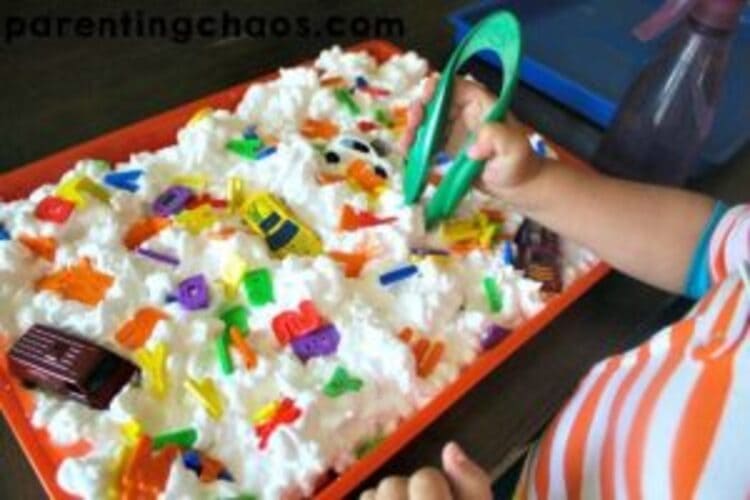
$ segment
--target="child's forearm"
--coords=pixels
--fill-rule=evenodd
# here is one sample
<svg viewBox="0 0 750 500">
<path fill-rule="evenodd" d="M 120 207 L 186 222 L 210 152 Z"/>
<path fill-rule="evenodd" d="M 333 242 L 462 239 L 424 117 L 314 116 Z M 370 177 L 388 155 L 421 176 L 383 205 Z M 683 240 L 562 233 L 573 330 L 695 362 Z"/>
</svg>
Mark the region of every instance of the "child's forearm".
<svg viewBox="0 0 750 500">
<path fill-rule="evenodd" d="M 714 201 L 707 196 L 673 188 L 641 184 L 569 168 L 557 162 L 549 162 L 534 179 L 516 188 L 510 188 L 501 195 L 521 212 L 565 236 L 589 248 L 616 268 L 640 280 L 673 292 L 681 292 L 699 239 L 714 207 Z"/>
</svg>

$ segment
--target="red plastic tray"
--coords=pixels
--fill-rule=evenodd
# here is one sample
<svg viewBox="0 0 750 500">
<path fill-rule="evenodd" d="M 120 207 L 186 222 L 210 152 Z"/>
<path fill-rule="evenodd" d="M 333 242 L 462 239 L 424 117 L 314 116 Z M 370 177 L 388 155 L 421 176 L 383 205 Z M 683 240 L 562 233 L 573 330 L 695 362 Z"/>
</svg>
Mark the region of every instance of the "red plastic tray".
<svg viewBox="0 0 750 500">
<path fill-rule="evenodd" d="M 544 309 L 517 329 L 495 348 L 480 355 L 460 376 L 425 407 L 407 419 L 373 451 L 320 489 L 317 498 L 331 500 L 337 500 L 352 492 L 359 484 L 415 437 L 462 396 L 603 277 L 610 269 L 604 264 L 598 264 L 578 279 L 566 290 L 548 302 Z M 100 158 L 113 162 L 124 161 L 134 152 L 159 149 L 175 142 L 177 132 L 197 110 L 206 107 L 234 109 L 250 84 L 269 80 L 277 77 L 277 72 L 232 87 L 62 151 L 0 176 L 0 200 L 11 200 L 26 196 L 41 184 L 55 182 L 81 158 Z M 72 499 L 56 483 L 56 469 L 64 457 L 85 453 L 89 445 L 84 442 L 64 448 L 54 446 L 45 431 L 34 429 L 30 422 L 33 404 L 28 392 L 15 380 L 8 376 L 5 356 L 0 358 L 0 408 L 49 496 L 55 499 Z M 371 40 L 352 46 L 348 50 L 364 50 L 381 62 L 403 51 L 388 41 Z M 585 168 L 589 168 L 579 160 L 559 147 L 553 147 L 566 163 Z"/>
</svg>

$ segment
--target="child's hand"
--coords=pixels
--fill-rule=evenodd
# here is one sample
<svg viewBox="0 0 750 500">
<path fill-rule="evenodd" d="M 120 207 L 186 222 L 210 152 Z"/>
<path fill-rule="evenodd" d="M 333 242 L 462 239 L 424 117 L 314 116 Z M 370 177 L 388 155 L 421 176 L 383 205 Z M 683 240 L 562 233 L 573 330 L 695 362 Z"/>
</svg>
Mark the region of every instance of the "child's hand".
<svg viewBox="0 0 750 500">
<path fill-rule="evenodd" d="M 489 91 L 480 84 L 463 78 L 457 78 L 454 87 L 454 91 L 448 116 L 448 122 L 446 128 L 447 143 L 443 149 L 454 155 L 462 145 L 470 132 L 476 131 L 481 124 L 483 118 L 491 106 L 495 98 Z M 433 76 L 426 83 L 422 96 L 419 101 L 412 104 L 409 109 L 407 127 L 400 141 L 401 150 L 406 153 L 414 138 L 416 130 L 423 120 L 425 107 L 431 98 L 437 83 L 437 77 Z"/>
<path fill-rule="evenodd" d="M 479 184 L 481 188 L 493 194 L 513 201 L 510 188 L 518 187 L 535 177 L 541 168 L 542 162 L 532 151 L 525 133 L 513 117 L 509 116 L 505 123 L 484 124 L 482 120 L 496 97 L 478 83 L 460 78 L 455 82 L 454 93 L 448 118 L 446 151 L 454 155 L 472 131 L 477 134 L 476 141 L 467 152 L 471 158 L 487 161 Z M 424 116 L 424 107 L 431 97 L 436 84 L 436 78 L 432 77 L 426 84 L 424 94 L 419 102 L 412 105 L 409 110 L 407 127 L 401 142 L 401 148 L 406 153 Z"/>
<path fill-rule="evenodd" d="M 361 496 L 359 500 L 491 500 L 492 496 L 490 479 L 484 471 L 467 457 L 457 444 L 450 443 L 443 448 L 442 458 L 444 473 L 432 468 L 423 468 L 408 478 L 396 476 L 389 477 L 382 480 L 377 488 L 366 491 Z"/>
<path fill-rule="evenodd" d="M 508 123 L 492 123 L 482 125 L 478 132 L 476 141 L 467 151 L 468 156 L 473 159 L 486 161 L 479 183 L 481 188 L 512 203 L 517 202 L 518 188 L 524 187 L 540 173 L 544 160 L 533 153 L 526 134 L 518 126 Z"/>
</svg>

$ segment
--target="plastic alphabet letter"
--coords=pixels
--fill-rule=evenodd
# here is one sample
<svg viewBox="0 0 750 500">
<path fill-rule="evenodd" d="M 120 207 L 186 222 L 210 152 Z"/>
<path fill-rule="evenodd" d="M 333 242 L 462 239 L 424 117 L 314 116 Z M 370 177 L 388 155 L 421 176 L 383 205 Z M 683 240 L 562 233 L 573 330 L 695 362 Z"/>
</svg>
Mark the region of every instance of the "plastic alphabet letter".
<svg viewBox="0 0 750 500">
<path fill-rule="evenodd" d="M 359 277 L 364 266 L 370 258 L 370 255 L 364 251 L 351 252 L 331 251 L 327 254 L 333 259 L 343 265 L 345 277 L 354 278 Z"/>
<path fill-rule="evenodd" d="M 257 355 L 253 349 L 249 345 L 243 337 L 243 335 L 237 327 L 232 326 L 229 330 L 229 334 L 232 346 L 239 352 L 243 359 L 246 369 L 253 369 L 257 364 Z"/>
<path fill-rule="evenodd" d="M 378 124 L 377 124 L 373 122 L 369 121 L 362 120 L 364 121 L 359 121 L 357 124 L 358 129 L 363 133 L 367 133 L 378 128 Z"/>
<path fill-rule="evenodd" d="M 216 420 L 220 419 L 223 414 L 223 403 L 219 392 L 211 378 L 205 378 L 200 381 L 190 377 L 184 383 L 185 387 L 197 400 L 204 408 L 211 418 Z"/>
<path fill-rule="evenodd" d="M 247 298 L 250 303 L 255 306 L 260 306 L 274 301 L 273 285 L 270 270 L 267 268 L 260 268 L 248 272 L 244 275 L 243 280 L 244 287 Z"/>
<path fill-rule="evenodd" d="M 295 311 L 284 311 L 272 319 L 272 327 L 277 339 L 282 346 L 296 338 L 320 327 L 323 322 L 313 302 L 309 300 L 304 300 L 299 305 L 299 314 Z"/>
<path fill-rule="evenodd" d="M 322 327 L 310 333 L 292 339 L 291 342 L 293 351 L 303 363 L 314 357 L 323 357 L 335 353 L 337 349 L 340 339 L 340 335 L 335 326 L 331 324 Z"/>
<path fill-rule="evenodd" d="M 77 182 L 75 188 L 79 193 L 84 192 L 104 203 L 109 203 L 111 197 L 108 191 L 99 184 L 95 182 L 88 176 L 82 176 Z"/>
<path fill-rule="evenodd" d="M 380 436 L 377 436 L 364 441 L 355 447 L 355 455 L 358 459 L 362 458 L 373 451 L 383 442 L 384 438 Z"/>
<path fill-rule="evenodd" d="M 330 397 L 335 398 L 340 396 L 347 392 L 356 392 L 360 390 L 363 384 L 362 380 L 353 376 L 342 366 L 338 366 L 335 370 L 330 380 L 325 385 L 323 389 L 324 394 Z"/>
<path fill-rule="evenodd" d="M 193 191 L 187 187 L 179 185 L 175 185 L 170 187 L 156 198 L 152 205 L 152 211 L 158 216 L 165 217 L 174 215 L 184 210 L 189 201 L 195 196 Z"/>
<path fill-rule="evenodd" d="M 339 224 L 339 228 L 343 231 L 355 231 L 359 229 L 393 222 L 397 220 L 397 217 L 379 218 L 370 212 L 364 210 L 360 211 L 348 204 L 344 204 L 342 210 Z"/>
<path fill-rule="evenodd" d="M 442 357 L 445 347 L 443 342 L 437 340 L 431 341 L 418 335 L 410 328 L 406 327 L 399 332 L 398 336 L 405 344 L 410 345 L 417 367 L 417 375 L 424 378 L 430 375 L 437 365 Z"/>
<path fill-rule="evenodd" d="M 271 156 L 276 153 L 278 147 L 274 146 L 267 146 L 259 151 L 256 155 L 255 159 L 257 160 L 261 160 L 270 156 Z"/>
<path fill-rule="evenodd" d="M 360 114 L 361 110 L 359 106 L 353 98 L 348 89 L 343 88 L 333 89 L 334 96 L 337 101 L 341 105 L 352 115 L 356 115 Z"/>
<path fill-rule="evenodd" d="M 130 251 L 134 250 L 144 242 L 151 238 L 170 225 L 170 219 L 158 217 L 149 217 L 136 221 L 128 230 L 123 239 L 124 244 Z"/>
<path fill-rule="evenodd" d="M 137 349 L 143 346 L 150 337 L 157 323 L 161 320 L 168 319 L 168 315 L 158 309 L 151 307 L 147 307 L 139 310 L 135 313 L 134 317 L 125 323 L 118 331 L 115 336 L 116 340 L 124 347 L 131 349 Z"/>
<path fill-rule="evenodd" d="M 418 273 L 418 267 L 412 264 L 397 268 L 379 276 L 379 281 L 382 286 L 385 286 L 410 278 Z"/>
<path fill-rule="evenodd" d="M 384 97 L 387 97 L 391 95 L 390 91 L 379 87 L 367 86 L 361 90 L 376 99 Z"/>
<path fill-rule="evenodd" d="M 443 342 L 439 341 L 434 341 L 429 347 L 422 357 L 418 364 L 417 373 L 419 377 L 427 377 L 432 373 L 442 357 L 445 346 Z"/>
<path fill-rule="evenodd" d="M 149 498 L 157 498 L 165 488 L 172 464 L 179 454 L 179 447 L 172 445 L 167 446 L 161 451 L 152 455 L 152 440 L 145 435 L 140 438 L 126 464 L 121 477 L 121 492 L 120 499 L 125 500 L 137 500 Z"/>
<path fill-rule="evenodd" d="M 189 210 L 185 210 L 175 217 L 178 223 L 187 229 L 191 234 L 196 235 L 205 229 L 213 225 L 218 220 L 212 208 L 209 204 L 202 204 L 196 208 Z"/>
<path fill-rule="evenodd" d="M 369 164 L 360 159 L 356 159 L 349 164 L 346 171 L 348 178 L 359 186 L 363 190 L 369 193 L 378 193 L 385 185 L 386 181 L 375 173 Z"/>
<path fill-rule="evenodd" d="M 456 243 L 468 240 L 478 239 L 481 234 L 481 228 L 476 218 L 468 218 L 466 219 L 455 219 L 445 222 L 441 225 L 440 232 L 442 238 L 449 243 Z"/>
<path fill-rule="evenodd" d="M 167 383 L 166 361 L 167 355 L 167 346 L 162 342 L 157 342 L 151 350 L 144 347 L 135 351 L 134 356 L 144 375 L 147 384 L 154 395 L 158 398 L 163 398 L 166 393 Z"/>
<path fill-rule="evenodd" d="M 73 176 L 59 184 L 55 192 L 57 196 L 71 202 L 80 207 L 85 207 L 87 203 L 83 195 L 78 189 L 78 183 L 80 179 L 80 176 Z"/>
<path fill-rule="evenodd" d="M 75 204 L 67 200 L 54 196 L 46 196 L 37 206 L 35 210 L 35 215 L 38 219 L 59 224 L 66 222 L 75 208 Z"/>
<path fill-rule="evenodd" d="M 142 427 L 140 423 L 134 419 L 130 419 L 121 425 L 120 429 L 123 436 L 127 442 L 131 444 L 135 444 L 138 440 L 138 439 L 142 434 Z"/>
<path fill-rule="evenodd" d="M 491 349 L 502 341 L 510 334 L 511 331 L 496 324 L 489 324 L 480 340 L 481 347 L 485 350 Z"/>
<path fill-rule="evenodd" d="M 109 203 L 110 197 L 109 192 L 90 178 L 86 176 L 74 175 L 59 185 L 56 191 L 57 196 L 75 204 L 81 207 L 85 207 L 87 202 L 83 194 L 86 193 L 96 198 L 105 203 Z"/>
<path fill-rule="evenodd" d="M 225 286 L 228 297 L 232 298 L 236 295 L 237 289 L 245 274 L 248 266 L 245 260 L 241 258 L 238 254 L 231 252 L 225 257 L 221 272 L 221 278 Z"/>
<path fill-rule="evenodd" d="M 327 77 L 319 81 L 322 87 L 337 87 L 346 85 L 346 81 L 343 77 L 339 76 L 330 76 L 332 77 Z"/>
<path fill-rule="evenodd" d="M 57 248 L 57 242 L 53 237 L 33 236 L 27 234 L 23 234 L 19 236 L 19 241 L 30 250 L 33 254 L 50 262 L 54 262 Z"/>
<path fill-rule="evenodd" d="M 137 254 L 145 257 L 150 259 L 154 261 L 173 266 L 178 266 L 180 263 L 179 259 L 173 256 L 166 253 L 153 250 L 145 248 L 140 247 L 135 250 Z"/>
<path fill-rule="evenodd" d="M 211 457 L 206 454 L 194 449 L 184 451 L 182 456 L 183 464 L 186 468 L 193 471 L 199 476 L 199 480 L 204 483 L 209 483 L 220 479 L 233 481 L 233 478 L 222 462 L 216 459 Z"/>
<path fill-rule="evenodd" d="M 129 170 L 131 171 L 112 172 L 105 175 L 104 182 L 108 186 L 131 192 L 136 192 L 139 188 L 137 181 L 144 173 L 142 170 Z"/>
<path fill-rule="evenodd" d="M 225 328 L 228 332 L 233 327 L 237 328 L 243 336 L 247 334 L 249 329 L 248 318 L 248 313 L 244 306 L 240 305 L 237 305 L 223 312 L 220 317 L 225 324 Z"/>
<path fill-rule="evenodd" d="M 52 291 L 69 300 L 74 300 L 90 306 L 96 306 L 103 300 L 108 290 L 114 282 L 114 278 L 93 268 L 89 259 L 85 258 L 76 264 L 52 273 L 40 279 L 36 284 L 36 289 Z"/>
<path fill-rule="evenodd" d="M 267 445 L 268 440 L 276 429 L 283 424 L 291 424 L 302 415 L 302 411 L 294 403 L 294 401 L 288 398 L 284 398 L 279 402 L 274 402 L 261 409 L 262 416 L 257 411 L 253 418 L 256 434 L 260 441 L 259 445 L 260 449 L 265 449 Z M 256 420 L 256 416 L 261 416 L 264 418 Z"/>
<path fill-rule="evenodd" d="M 203 309 L 208 307 L 210 302 L 210 295 L 208 285 L 204 276 L 200 274 L 188 278 L 182 281 L 178 286 L 177 299 L 184 308 L 191 311 Z"/>
<path fill-rule="evenodd" d="M 490 277 L 486 277 L 483 281 L 484 290 L 491 312 L 496 313 L 500 312 L 502 309 L 502 295 L 494 278 Z"/>
<path fill-rule="evenodd" d="M 185 186 L 191 188 L 195 192 L 201 191 L 206 187 L 208 180 L 207 176 L 204 174 L 184 174 L 186 175 L 175 176 L 171 181 L 173 185 L 178 185 Z"/>
<path fill-rule="evenodd" d="M 231 375 L 234 371 L 234 367 L 229 348 L 230 339 L 228 331 L 224 331 L 216 338 L 215 342 L 216 354 L 221 370 L 224 375 Z"/>
<path fill-rule="evenodd" d="M 182 448 L 191 448 L 198 439 L 198 433 L 196 429 L 189 427 L 161 433 L 153 438 L 153 449 L 158 450 L 170 444 L 178 446 Z"/>
<path fill-rule="evenodd" d="M 252 415 L 251 419 L 254 425 L 258 426 L 269 423 L 277 412 L 280 405 L 280 401 L 271 401 L 260 408 Z"/>
<path fill-rule="evenodd" d="M 513 245 L 510 240 L 506 240 L 503 245 L 503 261 L 505 265 L 514 266 L 514 254 Z"/>
<path fill-rule="evenodd" d="M 196 124 L 212 114 L 214 110 L 210 107 L 204 107 L 195 112 L 192 116 L 187 123 L 187 126 L 192 126 Z"/>
<path fill-rule="evenodd" d="M 255 159 L 258 152 L 262 146 L 261 140 L 257 137 L 250 137 L 252 138 L 232 139 L 226 145 L 226 149 L 238 155 L 248 159 Z"/>
<path fill-rule="evenodd" d="M 309 118 L 304 121 L 300 130 L 302 135 L 309 139 L 315 139 L 332 140 L 339 132 L 339 127 L 334 123 L 327 120 L 317 120 Z"/>
<path fill-rule="evenodd" d="M 235 177 L 230 177 L 227 182 L 227 199 L 229 204 L 229 208 L 232 213 L 236 213 L 242 206 L 245 200 L 245 191 L 242 179 Z"/>
<path fill-rule="evenodd" d="M 393 122 L 386 109 L 380 108 L 375 111 L 374 117 L 376 121 L 384 127 L 389 128 L 393 126 Z"/>
</svg>

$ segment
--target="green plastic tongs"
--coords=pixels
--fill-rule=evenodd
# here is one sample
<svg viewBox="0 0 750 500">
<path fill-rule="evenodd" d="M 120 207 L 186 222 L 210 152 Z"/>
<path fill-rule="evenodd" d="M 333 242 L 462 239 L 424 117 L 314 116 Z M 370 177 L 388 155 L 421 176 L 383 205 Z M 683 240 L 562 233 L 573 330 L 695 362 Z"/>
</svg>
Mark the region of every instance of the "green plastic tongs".
<svg viewBox="0 0 750 500">
<path fill-rule="evenodd" d="M 470 58 L 481 51 L 489 50 L 497 54 L 503 66 L 503 81 L 499 97 L 484 118 L 485 123 L 503 120 L 518 82 L 521 53 L 521 29 L 517 18 L 508 11 L 500 11 L 485 18 L 470 31 L 454 51 L 443 71 L 432 98 L 426 108 L 424 121 L 417 131 L 415 140 L 409 151 L 404 178 L 404 196 L 407 204 L 415 204 L 420 198 L 426 186 L 438 140 L 443 140 L 443 132 L 451 98 L 456 71 Z M 462 148 L 426 206 L 425 217 L 427 228 L 432 227 L 440 220 L 451 216 L 461 200 L 483 168 L 483 162 L 470 159 L 465 152 L 474 139 L 472 134 Z"/>
</svg>

